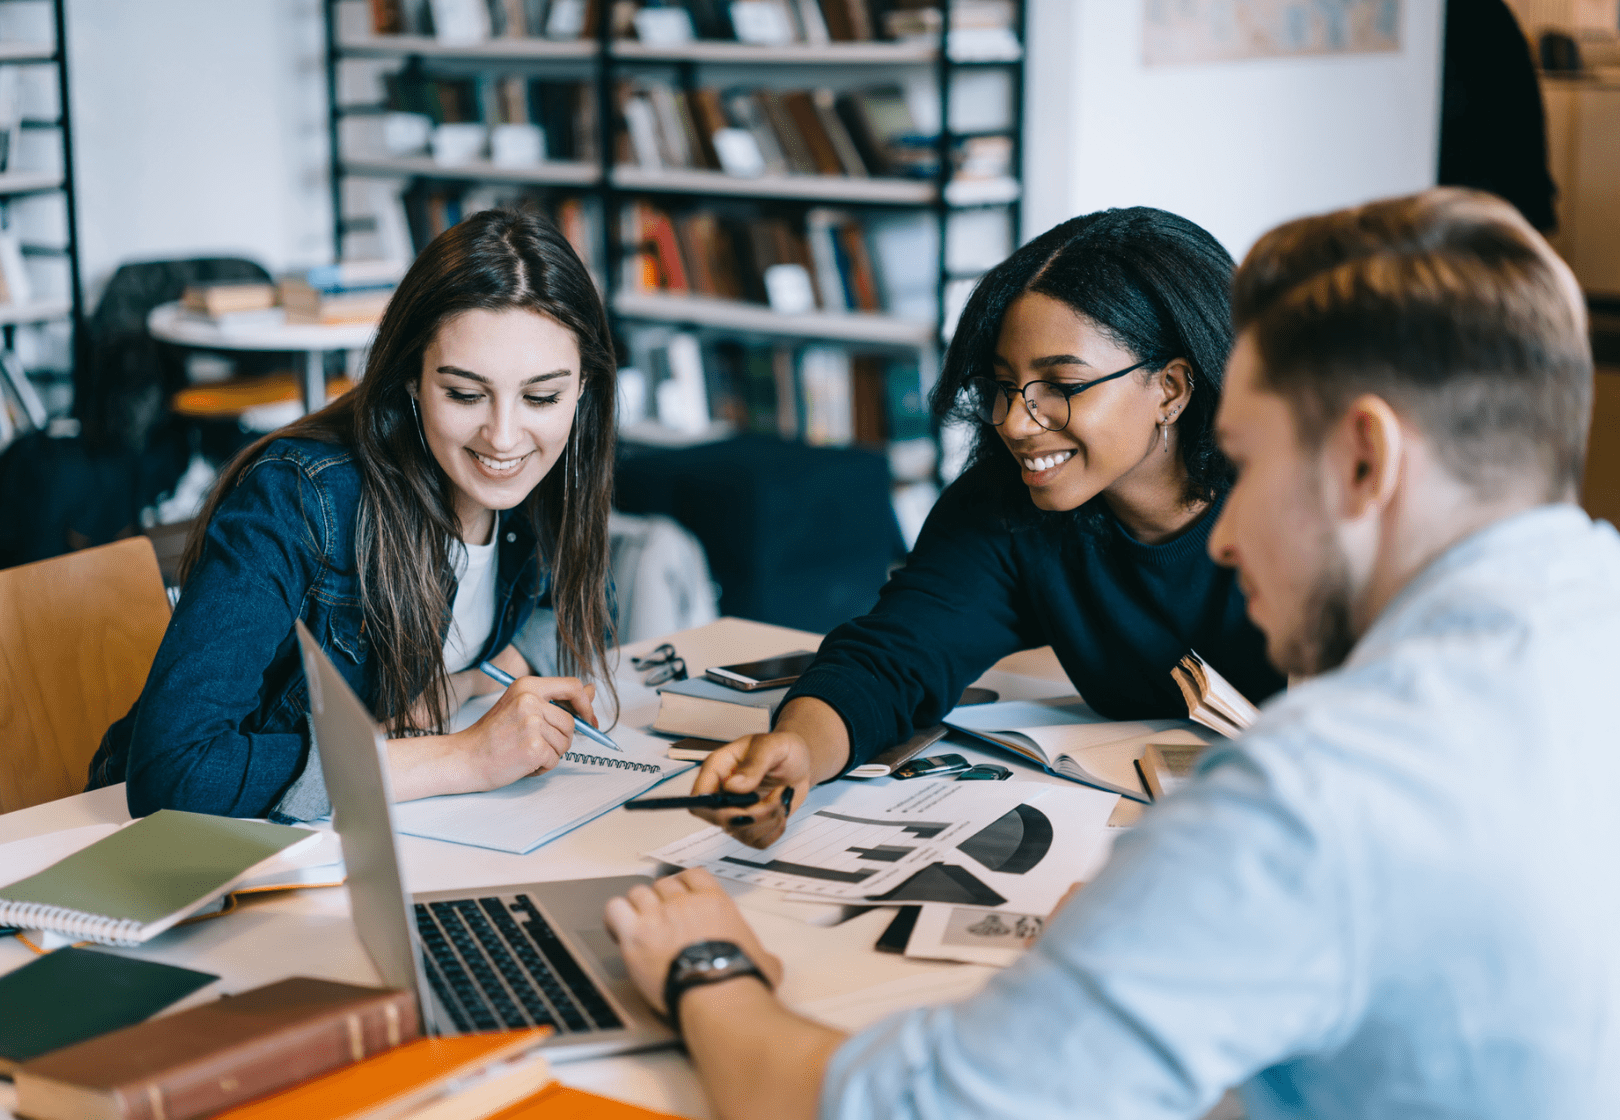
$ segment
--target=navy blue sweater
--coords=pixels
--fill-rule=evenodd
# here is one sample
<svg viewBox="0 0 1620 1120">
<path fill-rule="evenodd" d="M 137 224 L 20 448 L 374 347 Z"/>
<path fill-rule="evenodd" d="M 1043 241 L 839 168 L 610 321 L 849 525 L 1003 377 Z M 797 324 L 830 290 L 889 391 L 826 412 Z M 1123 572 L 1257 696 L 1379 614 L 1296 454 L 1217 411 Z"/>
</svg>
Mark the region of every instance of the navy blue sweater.
<svg viewBox="0 0 1620 1120">
<path fill-rule="evenodd" d="M 1169 671 L 1192 648 L 1256 704 L 1282 688 L 1284 680 L 1265 660 L 1263 635 L 1246 618 L 1244 599 L 1232 571 L 1217 566 L 1205 551 L 1220 503 L 1172 542 L 1147 546 L 1133 539 L 1097 500 L 1084 514 L 1042 513 L 1028 504 L 1028 497 L 991 484 L 984 468 L 974 468 L 946 490 L 930 515 L 907 562 L 886 584 L 872 612 L 832 631 L 813 665 L 788 694 L 821 698 L 838 712 L 850 730 L 852 767 L 940 719 L 976 678 L 1007 654 L 1049 644 L 1077 690 L 1096 711 L 1114 719 L 1187 717 L 1186 705 Z"/>
</svg>

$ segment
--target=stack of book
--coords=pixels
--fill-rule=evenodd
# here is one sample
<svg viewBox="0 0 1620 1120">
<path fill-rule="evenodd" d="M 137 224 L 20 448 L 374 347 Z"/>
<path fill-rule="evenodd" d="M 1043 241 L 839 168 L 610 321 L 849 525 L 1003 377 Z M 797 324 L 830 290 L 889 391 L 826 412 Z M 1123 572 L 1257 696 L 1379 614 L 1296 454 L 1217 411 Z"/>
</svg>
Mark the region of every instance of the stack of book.
<svg viewBox="0 0 1620 1120">
<path fill-rule="evenodd" d="M 378 262 L 348 262 L 309 269 L 304 273 L 282 278 L 278 288 L 280 301 L 286 312 L 286 321 L 291 324 L 363 324 L 380 320 L 403 271 L 397 262 Z"/>
<path fill-rule="evenodd" d="M 188 314 L 205 319 L 226 331 L 278 324 L 282 319 L 276 286 L 269 283 L 245 282 L 221 282 L 186 286 L 181 297 L 181 306 Z"/>
</svg>

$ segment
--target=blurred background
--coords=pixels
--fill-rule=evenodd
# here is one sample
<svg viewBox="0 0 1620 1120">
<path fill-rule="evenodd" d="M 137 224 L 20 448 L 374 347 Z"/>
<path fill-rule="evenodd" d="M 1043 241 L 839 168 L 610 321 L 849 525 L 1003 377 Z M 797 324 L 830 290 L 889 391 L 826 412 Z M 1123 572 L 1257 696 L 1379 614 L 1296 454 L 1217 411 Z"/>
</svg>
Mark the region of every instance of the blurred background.
<svg viewBox="0 0 1620 1120">
<path fill-rule="evenodd" d="M 622 444 L 614 541 L 625 640 L 730 614 L 821 630 L 865 609 L 963 460 L 962 434 L 930 420 L 925 397 L 974 280 L 1023 241 L 1072 216 L 1106 206 L 1153 204 L 1203 223 L 1239 258 L 1261 231 L 1291 217 L 1448 182 L 1498 191 L 1548 234 L 1586 288 L 1601 364 L 1586 503 L 1600 517 L 1620 508 L 1620 0 L 394 0 L 0 0 L 0 567 L 147 532 L 170 565 L 217 467 L 241 446 L 351 385 L 389 289 L 427 239 L 489 205 L 534 206 L 557 222 L 595 275 L 611 313 L 621 367 Z"/>
</svg>

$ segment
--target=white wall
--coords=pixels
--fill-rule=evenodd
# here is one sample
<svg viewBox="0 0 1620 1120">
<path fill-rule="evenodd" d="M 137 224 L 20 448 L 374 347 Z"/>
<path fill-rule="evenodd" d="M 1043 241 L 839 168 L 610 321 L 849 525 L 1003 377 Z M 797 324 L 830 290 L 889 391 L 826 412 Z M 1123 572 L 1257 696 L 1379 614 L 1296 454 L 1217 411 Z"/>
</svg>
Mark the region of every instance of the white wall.
<svg viewBox="0 0 1620 1120">
<path fill-rule="evenodd" d="M 112 271 L 125 260 L 225 253 L 247 255 L 275 270 L 330 260 L 330 211 L 327 188 L 322 16 L 318 0 L 68 0 L 68 37 L 82 269 L 91 308 Z"/>
<path fill-rule="evenodd" d="M 1030 62 L 1026 92 L 1026 238 L 1072 215 L 1111 205 L 1151 204 L 1174 210 L 1204 224 L 1238 254 L 1264 229 L 1286 218 L 1427 186 L 1435 165 L 1441 0 L 1404 0 L 1401 53 L 1146 68 L 1142 63 L 1141 0 L 1029 0 Z M 221 252 L 250 254 L 274 270 L 330 259 L 321 0 L 68 0 L 82 264 L 90 301 L 124 260 Z"/>
<path fill-rule="evenodd" d="M 1205 226 L 1239 257 L 1262 232 L 1285 219 L 1432 186 L 1436 172 L 1442 0 L 1404 0 L 1400 52 L 1147 67 L 1142 62 L 1142 0 L 1030 0 L 1031 77 L 1026 90 L 1026 239 L 1070 216 L 1109 206 L 1151 205 L 1177 212 Z"/>
</svg>

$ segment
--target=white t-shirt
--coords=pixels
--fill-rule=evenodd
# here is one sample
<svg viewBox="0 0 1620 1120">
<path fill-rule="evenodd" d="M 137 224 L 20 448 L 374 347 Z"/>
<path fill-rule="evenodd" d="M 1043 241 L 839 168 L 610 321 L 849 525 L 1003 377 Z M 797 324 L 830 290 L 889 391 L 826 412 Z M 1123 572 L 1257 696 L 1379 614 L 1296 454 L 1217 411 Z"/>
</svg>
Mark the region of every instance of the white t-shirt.
<svg viewBox="0 0 1620 1120">
<path fill-rule="evenodd" d="M 452 607 L 452 619 L 444 647 L 444 659 L 447 672 L 453 673 L 473 668 L 494 627 L 496 608 L 497 537 L 492 531 L 490 543 L 477 545 L 456 541 L 451 542 L 452 562 L 456 572 L 457 584 Z"/>
</svg>

